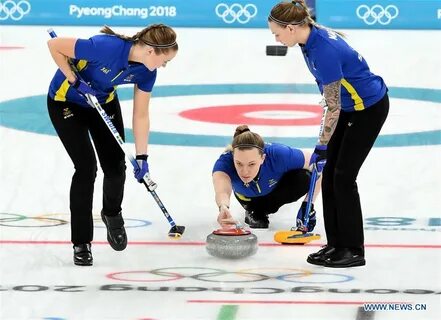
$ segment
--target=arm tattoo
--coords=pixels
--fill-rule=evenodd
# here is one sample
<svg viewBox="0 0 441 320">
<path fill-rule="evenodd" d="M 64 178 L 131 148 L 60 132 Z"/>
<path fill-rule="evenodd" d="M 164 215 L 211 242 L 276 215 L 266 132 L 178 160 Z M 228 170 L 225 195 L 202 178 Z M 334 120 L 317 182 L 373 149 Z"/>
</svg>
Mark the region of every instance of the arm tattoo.
<svg viewBox="0 0 441 320">
<path fill-rule="evenodd" d="M 320 144 L 326 145 L 329 141 L 336 127 L 338 120 L 341 108 L 341 102 L 340 91 L 341 81 L 339 80 L 324 86 L 323 91 L 324 95 L 328 108 L 325 117 L 323 125 L 323 129 L 320 136 L 319 140 Z"/>
</svg>

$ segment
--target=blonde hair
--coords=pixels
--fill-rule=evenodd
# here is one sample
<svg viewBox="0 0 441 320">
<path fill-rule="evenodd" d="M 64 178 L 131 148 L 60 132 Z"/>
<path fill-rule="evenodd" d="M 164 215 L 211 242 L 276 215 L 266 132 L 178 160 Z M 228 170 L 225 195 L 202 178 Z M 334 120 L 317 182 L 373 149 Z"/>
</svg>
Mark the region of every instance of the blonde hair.
<svg viewBox="0 0 441 320">
<path fill-rule="evenodd" d="M 131 37 L 124 35 L 116 33 L 109 27 L 106 25 L 99 31 L 102 33 L 113 35 L 125 40 L 133 41 L 135 44 L 141 42 L 154 48 L 155 54 L 167 54 L 170 50 L 174 51 L 178 51 L 178 45 L 176 42 L 176 34 L 174 30 L 170 27 L 163 24 L 153 24 L 143 29 Z"/>
<path fill-rule="evenodd" d="M 305 25 L 305 24 L 319 28 L 330 29 L 316 23 L 312 18 L 310 14 L 309 10 L 304 0 L 293 0 L 288 2 L 281 2 L 275 5 L 272 9 L 268 18 L 268 22 L 273 22 L 282 27 L 286 27 L 289 25 Z M 345 37 L 343 33 L 332 30 L 340 36 Z"/>
</svg>

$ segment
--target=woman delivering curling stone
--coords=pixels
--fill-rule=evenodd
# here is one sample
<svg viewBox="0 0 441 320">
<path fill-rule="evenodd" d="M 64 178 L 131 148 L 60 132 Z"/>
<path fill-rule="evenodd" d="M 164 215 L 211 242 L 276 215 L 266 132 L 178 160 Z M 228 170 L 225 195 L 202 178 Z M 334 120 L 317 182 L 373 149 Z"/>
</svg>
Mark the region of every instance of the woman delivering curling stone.
<svg viewBox="0 0 441 320">
<path fill-rule="evenodd" d="M 251 131 L 245 124 L 236 128 L 232 144 L 219 158 L 214 165 L 213 174 L 213 181 L 215 192 L 215 201 L 219 208 L 218 222 L 223 227 L 236 223 L 229 212 L 230 197 L 232 192 L 245 210 L 245 222 L 252 228 L 268 228 L 269 223 L 268 215 L 277 212 L 279 208 L 285 204 L 296 201 L 303 196 L 306 196 L 297 214 L 297 224 L 302 223 L 305 214 L 307 197 L 310 181 L 309 162 L 311 154 L 285 145 L 274 143 L 265 143 L 260 135 Z M 312 231 L 316 223 L 316 213 L 312 204 L 310 211 L 310 217 L 308 225 L 308 231 Z M 320 178 L 316 184 L 313 201 L 319 192 Z"/>
<path fill-rule="evenodd" d="M 70 190 L 71 230 L 71 239 L 74 251 L 74 264 L 79 265 L 92 265 L 91 242 L 93 238 L 93 224 L 92 209 L 94 185 L 97 169 L 94 146 L 104 173 L 102 218 L 107 228 L 107 238 L 112 248 L 117 251 L 124 250 L 128 243 L 121 212 L 126 168 L 123 152 L 97 111 L 90 107 L 85 97 L 88 93 L 95 96 L 111 120 L 115 128 L 124 140 L 124 126 L 116 87 L 121 84 L 135 84 L 133 96 L 133 132 L 135 140 L 136 158 L 140 168 L 134 172 L 136 178 L 140 183 L 149 173 L 147 158 L 147 152 L 149 128 L 149 102 L 152 89 L 156 79 L 156 69 L 167 64 L 177 53 L 176 33 L 168 26 L 159 24 L 147 27 L 131 37 L 117 34 L 105 26 L 101 31 L 105 35 L 97 35 L 87 39 L 63 38 L 54 38 L 48 41 L 49 50 L 55 62 L 59 67 L 50 85 L 47 101 L 49 114 L 56 131 L 71 159 L 75 168 Z M 79 76 L 72 71 L 68 61 L 69 57 L 78 70 Z M 90 138 L 94 141 L 93 147 Z"/>
<path fill-rule="evenodd" d="M 363 57 L 346 43 L 342 36 L 336 32 L 318 25 L 313 21 L 304 2 L 299 0 L 276 4 L 268 17 L 269 28 L 277 41 L 289 47 L 299 44 L 308 68 L 313 75 L 326 102 L 323 124 L 318 143 L 311 158 L 312 165 L 322 160 L 327 160 L 323 173 L 322 192 L 325 229 L 327 237 L 327 245 L 316 253 L 309 255 L 307 262 L 328 267 L 349 267 L 365 265 L 363 225 L 361 208 L 356 179 L 359 171 L 380 132 L 389 110 L 388 90 L 382 78 L 372 73 Z"/>
</svg>

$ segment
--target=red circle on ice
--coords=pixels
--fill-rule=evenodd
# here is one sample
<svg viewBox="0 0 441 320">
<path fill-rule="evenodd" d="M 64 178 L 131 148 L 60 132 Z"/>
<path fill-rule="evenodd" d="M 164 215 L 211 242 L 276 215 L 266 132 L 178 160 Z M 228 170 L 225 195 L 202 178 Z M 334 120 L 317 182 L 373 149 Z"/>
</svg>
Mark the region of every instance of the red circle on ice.
<svg viewBox="0 0 441 320">
<path fill-rule="evenodd" d="M 318 105 L 296 104 L 250 104 L 246 105 L 237 105 L 215 106 L 186 110 L 179 113 L 180 116 L 191 120 L 214 123 L 231 124 L 268 125 L 283 126 L 302 126 L 315 125 L 319 124 L 322 116 L 322 108 Z"/>
</svg>

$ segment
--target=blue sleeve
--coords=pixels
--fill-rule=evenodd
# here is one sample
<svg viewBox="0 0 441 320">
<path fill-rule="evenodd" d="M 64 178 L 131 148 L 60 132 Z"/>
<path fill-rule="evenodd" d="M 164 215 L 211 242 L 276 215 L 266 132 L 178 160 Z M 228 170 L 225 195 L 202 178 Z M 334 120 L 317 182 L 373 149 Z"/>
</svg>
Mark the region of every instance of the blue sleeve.
<svg viewBox="0 0 441 320">
<path fill-rule="evenodd" d="M 320 55 L 316 58 L 315 62 L 315 66 L 319 72 L 321 77 L 321 84 L 326 85 L 336 81 L 340 80 L 344 77 L 343 74 L 341 62 L 337 49 L 331 45 L 328 45 L 322 50 Z"/>
<path fill-rule="evenodd" d="M 230 152 L 224 152 L 219 158 L 214 165 L 212 173 L 213 173 L 217 171 L 221 171 L 231 176 L 232 170 L 235 170 L 231 154 Z"/>
<path fill-rule="evenodd" d="M 75 59 L 84 60 L 91 62 L 97 61 L 101 61 L 109 59 L 120 53 L 121 47 L 118 41 L 110 41 L 109 37 L 105 37 L 101 35 L 97 35 L 88 39 L 77 39 L 75 46 Z"/>
<path fill-rule="evenodd" d="M 151 92 L 155 83 L 157 75 L 157 71 L 155 70 L 152 72 L 152 76 L 147 79 L 144 82 L 140 82 L 137 84 L 139 89 L 146 92 Z"/>
<path fill-rule="evenodd" d="M 102 61 L 113 61 L 117 57 L 121 56 L 124 52 L 124 43 L 127 41 L 117 37 L 106 35 L 108 34 L 100 34 L 86 39 L 77 39 L 77 42 L 75 44 L 75 59 L 82 60 L 86 60 L 91 62 Z"/>
<path fill-rule="evenodd" d="M 304 168 L 305 160 L 304 155 L 302 151 L 285 145 L 279 145 L 278 147 L 273 149 L 273 153 L 272 157 L 277 163 L 277 167 L 284 173 L 291 170 L 300 169 Z"/>
</svg>

